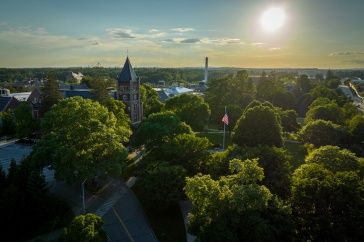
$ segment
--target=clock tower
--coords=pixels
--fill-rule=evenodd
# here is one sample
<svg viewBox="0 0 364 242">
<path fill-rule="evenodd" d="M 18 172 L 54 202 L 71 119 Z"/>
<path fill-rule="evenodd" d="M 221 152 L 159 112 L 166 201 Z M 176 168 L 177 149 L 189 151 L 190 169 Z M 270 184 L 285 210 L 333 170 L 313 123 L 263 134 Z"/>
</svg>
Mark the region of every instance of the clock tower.
<svg viewBox="0 0 364 242">
<path fill-rule="evenodd" d="M 129 59 L 128 56 L 120 75 L 117 80 L 116 86 L 117 88 L 116 95 L 116 99 L 123 102 L 126 106 L 126 113 L 129 115 L 132 126 L 141 122 L 143 112 L 142 107 L 140 96 L 140 78 L 136 76 Z"/>
</svg>

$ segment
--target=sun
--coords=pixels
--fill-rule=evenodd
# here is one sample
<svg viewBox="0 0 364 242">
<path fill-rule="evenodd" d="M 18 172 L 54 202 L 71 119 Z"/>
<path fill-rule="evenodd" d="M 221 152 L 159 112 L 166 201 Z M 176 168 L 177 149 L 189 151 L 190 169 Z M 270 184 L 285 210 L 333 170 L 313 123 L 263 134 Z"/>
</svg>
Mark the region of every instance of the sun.
<svg viewBox="0 0 364 242">
<path fill-rule="evenodd" d="M 261 18 L 261 24 L 264 29 L 271 32 L 275 31 L 281 28 L 283 25 L 285 21 L 286 17 L 283 9 L 281 8 L 276 7 L 272 7 L 272 8 L 267 9 L 263 14 Z"/>
</svg>

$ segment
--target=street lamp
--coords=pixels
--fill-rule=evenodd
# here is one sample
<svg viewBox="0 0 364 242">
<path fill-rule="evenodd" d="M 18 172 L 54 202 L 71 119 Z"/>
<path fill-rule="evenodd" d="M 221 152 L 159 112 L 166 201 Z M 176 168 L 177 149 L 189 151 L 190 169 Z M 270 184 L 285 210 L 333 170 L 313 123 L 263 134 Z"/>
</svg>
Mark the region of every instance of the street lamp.
<svg viewBox="0 0 364 242">
<path fill-rule="evenodd" d="M 82 182 L 82 192 L 83 196 L 82 194 L 83 200 L 83 211 L 85 215 L 85 205 L 84 190 L 84 183 L 86 182 L 87 178 Z"/>
</svg>

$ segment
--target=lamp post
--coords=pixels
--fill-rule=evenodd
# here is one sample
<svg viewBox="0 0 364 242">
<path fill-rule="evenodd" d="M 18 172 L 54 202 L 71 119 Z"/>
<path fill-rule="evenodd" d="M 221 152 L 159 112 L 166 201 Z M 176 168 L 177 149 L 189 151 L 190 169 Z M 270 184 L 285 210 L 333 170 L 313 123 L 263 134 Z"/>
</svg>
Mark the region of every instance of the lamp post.
<svg viewBox="0 0 364 242">
<path fill-rule="evenodd" d="M 83 204 L 83 211 L 85 215 L 85 205 L 84 190 L 84 183 L 86 182 L 87 178 L 82 182 L 82 190 Z"/>
</svg>

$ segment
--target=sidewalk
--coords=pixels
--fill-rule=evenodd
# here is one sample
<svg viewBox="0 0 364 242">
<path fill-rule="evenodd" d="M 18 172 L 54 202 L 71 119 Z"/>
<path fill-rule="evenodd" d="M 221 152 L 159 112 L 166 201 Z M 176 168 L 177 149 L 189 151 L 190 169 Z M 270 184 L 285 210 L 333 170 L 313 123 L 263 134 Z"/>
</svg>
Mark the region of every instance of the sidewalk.
<svg viewBox="0 0 364 242">
<path fill-rule="evenodd" d="M 192 207 L 193 206 L 191 201 L 189 200 L 185 201 L 180 201 L 179 204 L 184 220 L 186 229 L 187 237 L 187 242 L 194 242 L 196 240 L 196 236 L 192 235 L 187 232 L 187 230 L 188 216 L 187 218 L 188 213 Z"/>
</svg>

